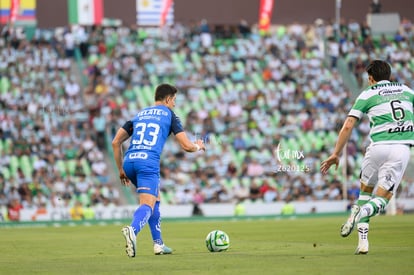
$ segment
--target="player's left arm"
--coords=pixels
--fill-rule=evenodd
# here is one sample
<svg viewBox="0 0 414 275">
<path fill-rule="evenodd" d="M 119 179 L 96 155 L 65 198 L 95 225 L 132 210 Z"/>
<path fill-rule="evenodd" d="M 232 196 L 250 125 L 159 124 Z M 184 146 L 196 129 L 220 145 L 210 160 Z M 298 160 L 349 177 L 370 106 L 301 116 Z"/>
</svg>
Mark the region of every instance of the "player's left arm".
<svg viewBox="0 0 414 275">
<path fill-rule="evenodd" d="M 198 140 L 194 142 L 194 143 L 190 141 L 181 124 L 180 120 L 175 114 L 172 110 L 171 113 L 171 131 L 175 136 L 182 149 L 188 152 L 195 152 L 201 150 L 205 151 L 205 146 L 203 141 L 202 140 Z"/>
<path fill-rule="evenodd" d="M 177 134 L 176 133 L 176 138 L 180 145 L 183 149 L 184 150 L 188 152 L 195 152 L 200 150 L 204 150 L 205 152 L 205 146 L 202 140 L 198 140 L 195 142 L 194 143 L 190 141 L 185 132 L 181 132 Z"/>
</svg>

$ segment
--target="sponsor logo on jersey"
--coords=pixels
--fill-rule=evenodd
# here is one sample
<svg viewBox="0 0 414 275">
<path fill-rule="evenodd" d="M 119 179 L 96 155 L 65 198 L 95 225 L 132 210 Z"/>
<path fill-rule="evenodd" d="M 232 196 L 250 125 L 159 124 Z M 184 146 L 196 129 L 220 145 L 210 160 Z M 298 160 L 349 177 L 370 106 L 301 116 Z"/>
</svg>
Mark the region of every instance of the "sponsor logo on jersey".
<svg viewBox="0 0 414 275">
<path fill-rule="evenodd" d="M 129 155 L 129 159 L 146 159 L 148 158 L 148 154 L 144 152 L 139 152 L 135 153 L 130 153 Z"/>
<path fill-rule="evenodd" d="M 142 116 L 155 115 L 159 116 L 164 115 L 162 116 L 166 116 L 170 115 L 166 111 L 161 109 L 154 108 L 152 109 L 148 109 L 141 111 L 136 115 L 138 116 Z"/>
<path fill-rule="evenodd" d="M 378 95 L 381 96 L 385 96 L 399 94 L 403 93 L 403 90 L 401 89 L 383 89 L 379 91 L 378 90 Z"/>
<path fill-rule="evenodd" d="M 405 132 L 413 132 L 413 125 L 408 125 L 410 126 L 399 126 L 391 128 L 387 131 L 390 133 L 394 133 Z"/>
</svg>

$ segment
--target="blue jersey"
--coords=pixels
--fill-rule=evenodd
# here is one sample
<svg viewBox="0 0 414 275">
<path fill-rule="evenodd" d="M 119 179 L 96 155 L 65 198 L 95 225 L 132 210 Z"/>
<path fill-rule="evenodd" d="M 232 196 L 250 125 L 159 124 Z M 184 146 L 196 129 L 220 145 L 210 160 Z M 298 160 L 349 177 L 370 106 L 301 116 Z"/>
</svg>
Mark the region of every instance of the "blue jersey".
<svg viewBox="0 0 414 275">
<path fill-rule="evenodd" d="M 123 127 L 128 133 L 131 136 L 130 145 L 125 155 L 124 161 L 127 162 L 138 160 L 145 160 L 146 165 L 153 165 L 155 169 L 159 169 L 160 157 L 165 143 L 171 133 L 177 134 L 184 131 L 180 121 L 173 111 L 166 106 L 162 105 L 158 105 L 143 109 L 130 121 L 126 122 Z"/>
</svg>

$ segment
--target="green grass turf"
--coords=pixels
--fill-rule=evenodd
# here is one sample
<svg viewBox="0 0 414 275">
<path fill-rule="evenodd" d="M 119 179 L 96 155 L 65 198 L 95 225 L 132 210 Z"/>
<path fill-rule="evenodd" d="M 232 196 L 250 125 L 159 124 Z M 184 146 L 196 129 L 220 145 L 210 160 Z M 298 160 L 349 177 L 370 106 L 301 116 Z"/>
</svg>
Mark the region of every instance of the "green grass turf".
<svg viewBox="0 0 414 275">
<path fill-rule="evenodd" d="M 0 228 L 0 274 L 236 274 L 408 274 L 414 274 L 414 215 L 404 216 L 381 216 L 372 218 L 370 236 L 370 251 L 368 255 L 353 255 L 357 242 L 357 233 L 353 232 L 348 238 L 339 237 L 339 229 L 346 216 L 301 218 L 293 219 L 274 219 L 183 221 L 175 221 L 167 220 L 163 222 L 163 233 L 166 244 L 175 249 L 173 255 L 154 256 L 152 249 L 152 244 L 147 226 L 138 237 L 138 250 L 136 258 L 127 258 L 124 249 L 124 241 L 120 230 L 122 225 L 100 225 L 86 226 L 82 225 L 54 227 L 30 227 Z M 231 245 L 227 252 L 209 253 L 205 246 L 205 236 L 213 229 L 221 229 L 229 234 Z"/>
</svg>

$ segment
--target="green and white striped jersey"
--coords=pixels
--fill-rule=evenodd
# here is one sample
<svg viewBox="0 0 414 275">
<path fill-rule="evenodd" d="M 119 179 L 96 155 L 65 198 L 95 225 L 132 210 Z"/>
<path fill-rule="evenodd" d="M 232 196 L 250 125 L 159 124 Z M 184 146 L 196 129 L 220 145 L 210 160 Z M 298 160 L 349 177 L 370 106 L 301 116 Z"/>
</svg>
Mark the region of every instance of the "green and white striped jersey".
<svg viewBox="0 0 414 275">
<path fill-rule="evenodd" d="M 413 121 L 414 117 L 413 113 L 414 95 L 414 91 L 404 84 L 386 81 L 381 81 L 363 91 L 358 97 L 348 115 L 361 119 L 363 114 L 367 114 L 370 121 L 370 138 L 372 143 L 397 143 L 410 144 L 414 145 L 414 140 Z"/>
</svg>

